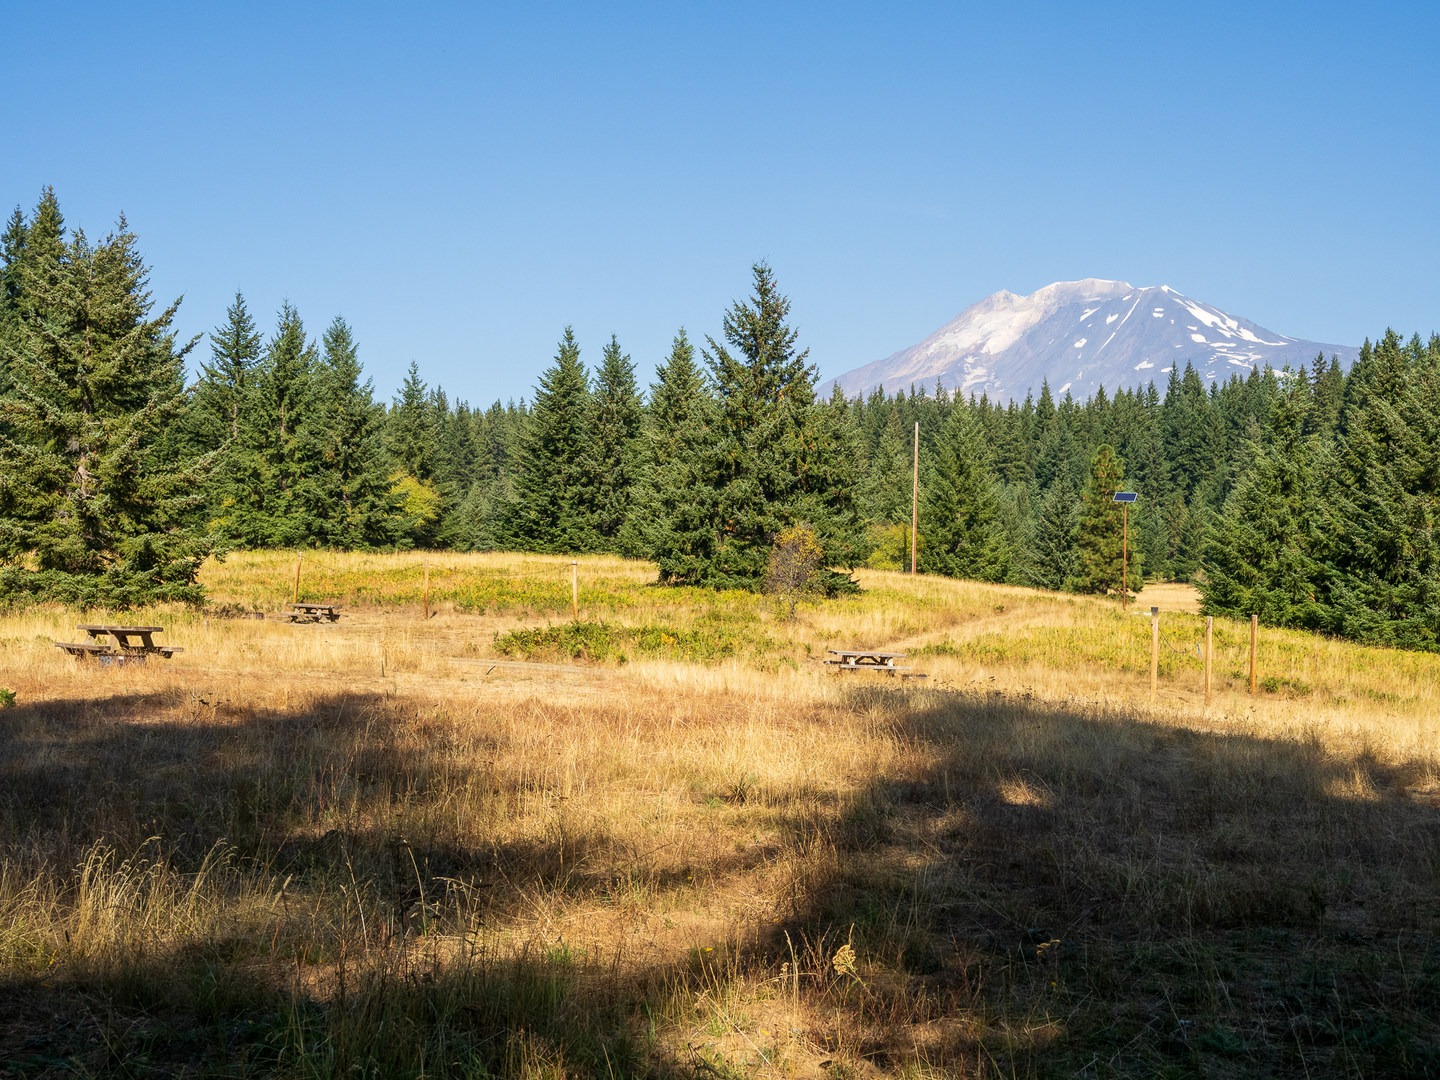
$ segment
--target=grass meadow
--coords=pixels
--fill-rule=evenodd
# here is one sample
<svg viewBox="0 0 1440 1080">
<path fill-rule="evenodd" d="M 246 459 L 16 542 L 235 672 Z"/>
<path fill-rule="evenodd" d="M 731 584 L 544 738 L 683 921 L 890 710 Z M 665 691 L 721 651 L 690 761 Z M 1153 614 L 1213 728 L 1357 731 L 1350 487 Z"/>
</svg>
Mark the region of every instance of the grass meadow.
<svg viewBox="0 0 1440 1080">
<path fill-rule="evenodd" d="M 571 560 L 530 555 L 300 555 L 298 596 L 345 605 L 338 624 L 290 626 L 276 616 L 297 591 L 295 553 L 251 553 L 205 567 L 210 607 L 126 613 L 186 650 L 169 662 L 107 667 L 71 659 L 52 646 L 105 613 L 39 607 L 0 616 L 0 805 L 0 1076 L 861 1078 L 866 1077 L 1440 1076 L 1440 657 L 1376 650 L 1294 633 L 1261 631 L 1258 693 L 1249 694 L 1249 626 L 1215 621 L 1214 698 L 1206 705 L 1194 594 L 1177 586 L 1147 588 L 1130 614 L 1107 600 L 864 571 L 861 594 L 782 614 L 763 597 L 655 587 L 649 564 L 599 557 L 578 560 L 579 618 L 573 617 Z M 827 647 L 904 650 L 925 680 L 836 673 L 822 663 Z M 1150 696 L 1150 605 L 1162 608 L 1158 694 Z"/>
</svg>

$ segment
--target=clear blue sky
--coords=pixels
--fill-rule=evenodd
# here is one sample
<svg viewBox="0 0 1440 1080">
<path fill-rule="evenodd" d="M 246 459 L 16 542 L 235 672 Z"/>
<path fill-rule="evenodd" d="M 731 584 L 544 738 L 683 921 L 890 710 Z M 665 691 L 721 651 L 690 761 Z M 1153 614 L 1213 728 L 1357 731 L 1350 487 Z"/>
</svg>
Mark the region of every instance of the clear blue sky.
<svg viewBox="0 0 1440 1080">
<path fill-rule="evenodd" d="M 63 3 L 4 2 L 2 208 L 32 209 L 43 185 L 54 185 L 68 222 L 100 235 L 123 210 L 139 237 L 159 302 L 185 294 L 178 325 L 188 334 L 211 330 L 238 288 L 267 333 L 287 297 L 317 336 L 336 313 L 351 322 L 379 397 L 390 399 L 412 359 L 428 382 L 474 404 L 527 396 L 571 323 L 592 366 L 613 331 L 647 384 L 678 326 L 717 337 L 723 309 L 748 292 L 751 263 L 767 259 L 793 303 L 792 318 L 824 375 L 834 375 L 917 342 L 977 299 L 1001 288 L 1025 294 L 1052 281 L 1092 276 L 1171 286 L 1284 334 L 1349 345 L 1392 326 L 1403 333 L 1440 331 L 1440 85 L 1433 74 L 1440 10 L 1433 2 L 1128 4 L 564 3 Z"/>
</svg>

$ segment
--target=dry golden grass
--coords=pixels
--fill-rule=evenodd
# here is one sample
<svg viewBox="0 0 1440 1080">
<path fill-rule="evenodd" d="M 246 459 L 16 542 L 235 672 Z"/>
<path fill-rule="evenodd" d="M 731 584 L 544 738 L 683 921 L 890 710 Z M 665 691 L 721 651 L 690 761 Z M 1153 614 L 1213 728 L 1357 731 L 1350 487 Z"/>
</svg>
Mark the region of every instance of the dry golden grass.
<svg viewBox="0 0 1440 1080">
<path fill-rule="evenodd" d="M 1141 593 L 1164 610 L 1160 699 L 1149 697 L 1149 622 L 1104 601 L 878 572 L 864 574 L 865 593 L 779 619 L 761 597 L 649 588 L 650 568 L 616 559 L 580 559 L 582 621 L 624 628 L 661 626 L 734 646 L 727 658 L 700 664 L 665 646 L 620 664 L 501 660 L 495 635 L 569 620 L 569 560 L 495 555 L 305 556 L 301 595 L 348 605 L 338 625 L 290 626 L 272 617 L 292 594 L 294 555 L 240 555 L 206 570 L 213 610 L 140 613 L 186 650 L 172 661 L 111 668 L 77 663 L 52 647 L 88 617 L 56 608 L 7 615 L 0 682 L 18 695 L 0 721 L 0 1055 L 25 1075 L 52 1072 L 558 1076 L 1423 1075 L 1440 1068 L 1436 699 L 1440 659 L 1264 631 L 1261 694 L 1248 694 L 1248 627 L 1217 622 L 1216 696 L 1205 706 L 1192 595 L 1176 587 Z M 826 647 L 901 647 L 929 677 L 922 684 L 826 670 Z M 265 620 L 220 617 L 246 608 L 271 612 Z M 421 616 L 427 562 L 433 617 Z"/>
</svg>

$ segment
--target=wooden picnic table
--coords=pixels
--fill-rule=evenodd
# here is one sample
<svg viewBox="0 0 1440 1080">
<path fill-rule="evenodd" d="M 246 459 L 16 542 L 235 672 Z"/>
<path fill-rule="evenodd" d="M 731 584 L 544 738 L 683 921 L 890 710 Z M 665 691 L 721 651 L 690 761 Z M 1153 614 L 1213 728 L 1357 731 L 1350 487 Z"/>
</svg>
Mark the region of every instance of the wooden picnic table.
<svg viewBox="0 0 1440 1080">
<path fill-rule="evenodd" d="M 149 656 L 157 655 L 167 659 L 184 650 L 180 647 L 156 645 L 153 639 L 155 634 L 163 632 L 163 627 L 155 626 L 97 624 L 81 624 L 76 628 L 86 632 L 89 641 L 83 643 L 55 642 L 56 646 L 79 659 L 94 658 L 103 662 L 144 662 Z"/>
<path fill-rule="evenodd" d="M 340 610 L 339 605 L 327 603 L 297 602 L 287 605 L 288 609 L 285 613 L 286 617 L 293 623 L 307 622 L 336 622 L 340 617 Z"/>
<path fill-rule="evenodd" d="M 834 665 L 840 670 L 864 670 L 885 672 L 893 675 L 898 673 L 911 671 L 910 667 L 897 664 L 898 660 L 905 659 L 908 654 L 875 650 L 848 650 L 826 649 L 833 658 L 825 660 L 826 664 Z"/>
</svg>

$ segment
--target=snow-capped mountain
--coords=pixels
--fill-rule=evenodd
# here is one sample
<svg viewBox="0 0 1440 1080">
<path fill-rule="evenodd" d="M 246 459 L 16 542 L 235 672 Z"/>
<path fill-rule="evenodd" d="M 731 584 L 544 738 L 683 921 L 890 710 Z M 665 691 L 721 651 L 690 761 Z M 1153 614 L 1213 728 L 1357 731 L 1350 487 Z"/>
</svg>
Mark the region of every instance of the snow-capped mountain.
<svg viewBox="0 0 1440 1080">
<path fill-rule="evenodd" d="M 1183 295 L 1166 286 L 1136 288 L 1128 283 L 1093 279 L 1052 284 L 1024 297 L 1002 290 L 976 303 L 924 341 L 836 378 L 846 396 L 865 394 L 882 385 L 888 393 L 920 386 L 932 391 L 937 381 L 952 391 L 1004 401 L 1038 391 L 1045 378 L 1057 397 L 1068 391 L 1082 401 L 1102 386 L 1109 392 L 1154 381 L 1163 392 L 1171 368 L 1190 362 L 1205 380 L 1222 380 L 1267 364 L 1276 369 L 1310 363 L 1319 355 L 1336 355 L 1348 369 L 1359 349 L 1286 337 Z"/>
</svg>

